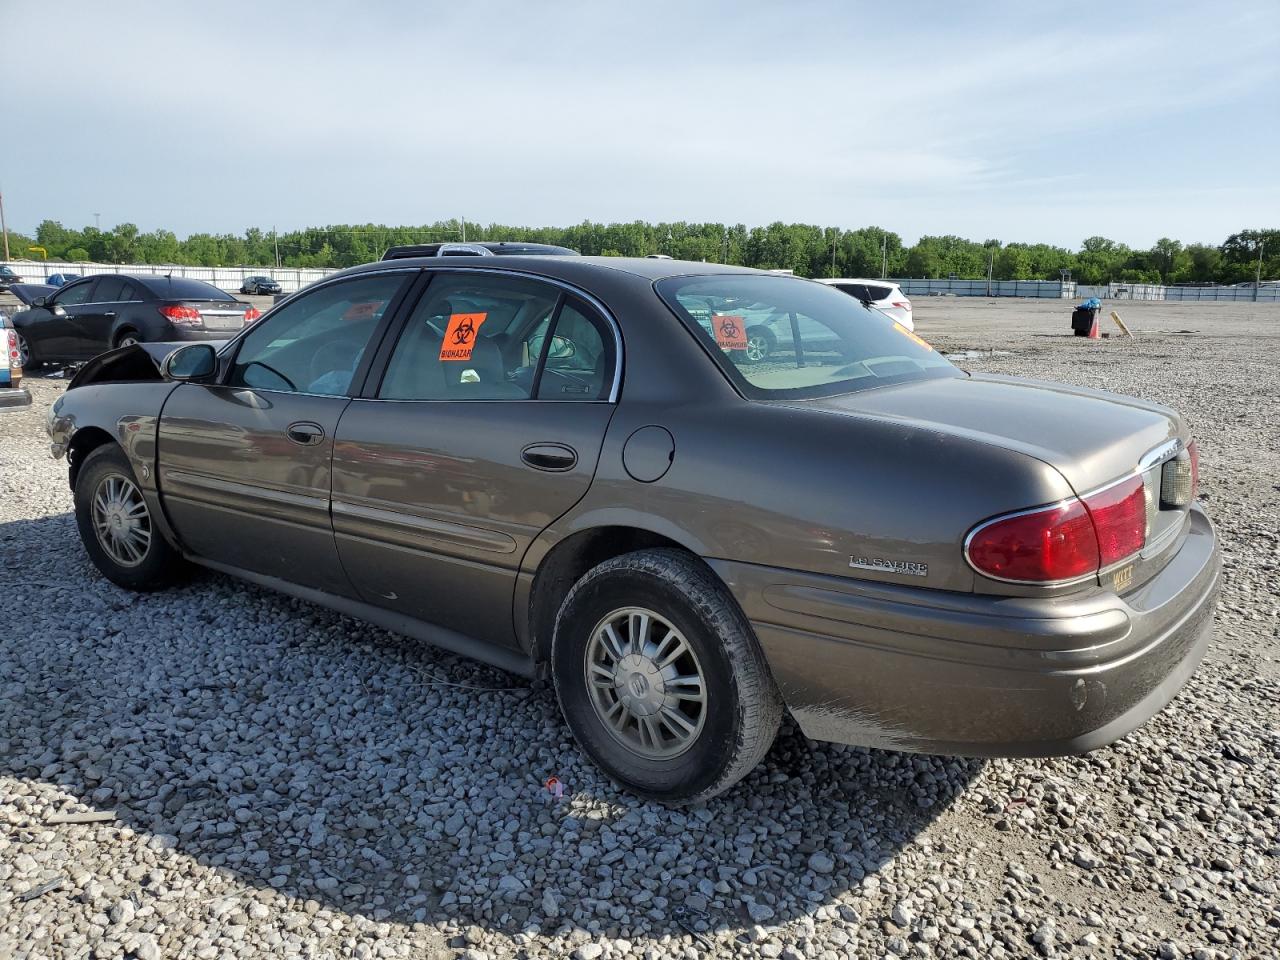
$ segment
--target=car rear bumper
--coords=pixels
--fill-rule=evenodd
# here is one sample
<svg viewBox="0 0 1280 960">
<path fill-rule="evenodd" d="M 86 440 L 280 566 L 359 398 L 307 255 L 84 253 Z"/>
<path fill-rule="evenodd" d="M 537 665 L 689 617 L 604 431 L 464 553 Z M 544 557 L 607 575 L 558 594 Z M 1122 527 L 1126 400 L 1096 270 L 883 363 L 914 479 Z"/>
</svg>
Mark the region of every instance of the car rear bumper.
<svg viewBox="0 0 1280 960">
<path fill-rule="evenodd" d="M 239 333 L 240 328 L 215 329 L 199 328 L 187 328 L 175 325 L 171 328 L 170 335 L 164 339 L 169 342 L 208 341 L 224 341 L 230 339 Z"/>
<path fill-rule="evenodd" d="M 1208 647 L 1220 574 L 1220 557 L 1213 528 L 1205 514 L 1196 506 L 1178 552 L 1157 575 L 1122 597 L 1108 591 L 1078 599 L 987 597 L 895 586 L 712 561 L 741 602 L 756 631 L 781 693 L 803 733 L 814 739 L 908 751 L 969 756 L 1050 756 L 1085 752 L 1123 737 L 1163 708 L 1189 678 Z"/>
</svg>

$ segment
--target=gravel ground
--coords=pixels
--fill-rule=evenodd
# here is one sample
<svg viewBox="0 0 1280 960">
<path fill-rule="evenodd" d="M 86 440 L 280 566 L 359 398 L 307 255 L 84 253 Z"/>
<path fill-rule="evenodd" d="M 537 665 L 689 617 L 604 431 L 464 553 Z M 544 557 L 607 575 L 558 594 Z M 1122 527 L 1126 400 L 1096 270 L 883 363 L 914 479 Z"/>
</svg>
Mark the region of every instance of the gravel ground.
<svg viewBox="0 0 1280 960">
<path fill-rule="evenodd" d="M 549 691 L 303 603 L 207 574 L 166 595 L 130 596 L 94 575 L 77 541 L 63 466 L 48 459 L 42 420 L 63 381 L 33 380 L 33 408 L 0 415 L 0 957 L 541 957 L 556 958 L 966 956 L 1274 957 L 1279 953 L 1280 689 L 1277 564 L 1280 560 L 1280 392 L 1276 370 L 1280 307 L 1132 304 L 1120 308 L 1138 338 L 1089 341 L 1068 337 L 1066 303 L 918 301 L 918 329 L 944 351 L 975 350 L 961 365 L 1100 386 L 1182 408 L 1202 445 L 1203 496 L 1223 535 L 1226 569 L 1216 641 L 1202 669 L 1167 711 L 1125 741 L 1083 757 L 1045 761 L 965 761 L 815 744 L 786 729 L 765 763 L 737 788 L 702 808 L 672 812 L 617 791 L 578 755 Z M 554 773 L 568 789 L 558 801 L 541 786 Z"/>
</svg>

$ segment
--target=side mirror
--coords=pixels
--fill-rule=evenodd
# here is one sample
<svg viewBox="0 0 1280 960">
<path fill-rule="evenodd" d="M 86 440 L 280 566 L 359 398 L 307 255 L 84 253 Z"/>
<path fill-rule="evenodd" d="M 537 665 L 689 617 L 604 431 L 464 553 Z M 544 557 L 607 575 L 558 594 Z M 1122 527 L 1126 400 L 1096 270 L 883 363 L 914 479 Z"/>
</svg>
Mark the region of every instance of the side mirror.
<svg viewBox="0 0 1280 960">
<path fill-rule="evenodd" d="M 555 334 L 552 339 L 548 355 L 548 359 L 562 360 L 571 358 L 576 355 L 576 344 L 572 340 Z"/>
<path fill-rule="evenodd" d="M 47 305 L 49 299 L 45 296 L 40 296 L 35 298 L 31 301 L 31 305 L 35 307 L 43 307 Z"/>
<path fill-rule="evenodd" d="M 199 381 L 209 378 L 216 372 L 217 365 L 215 349 L 207 343 L 197 343 L 180 348 L 167 356 L 162 365 L 162 374 L 167 379 L 184 382 Z"/>
</svg>

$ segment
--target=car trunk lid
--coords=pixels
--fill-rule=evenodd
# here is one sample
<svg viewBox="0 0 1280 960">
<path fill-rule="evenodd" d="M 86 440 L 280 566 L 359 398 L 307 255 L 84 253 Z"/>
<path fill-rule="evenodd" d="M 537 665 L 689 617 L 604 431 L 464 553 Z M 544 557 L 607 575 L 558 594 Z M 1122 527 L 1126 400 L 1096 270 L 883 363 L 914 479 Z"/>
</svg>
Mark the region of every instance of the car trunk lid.
<svg viewBox="0 0 1280 960">
<path fill-rule="evenodd" d="M 1059 470 L 1079 495 L 1134 472 L 1145 454 L 1173 439 L 1185 439 L 1186 432 L 1176 412 L 1156 404 L 1081 387 L 992 375 L 973 375 L 965 377 L 926 380 L 806 402 L 810 406 L 838 413 L 901 420 L 1024 453 L 1050 464 Z"/>
<path fill-rule="evenodd" d="M 205 329 L 219 331 L 232 331 L 240 329 L 257 316 L 255 308 L 250 304 L 232 300 L 172 300 L 157 304 L 163 315 L 167 308 L 193 308 L 199 315 L 199 320 L 189 321 L 194 325 L 202 325 Z"/>
</svg>

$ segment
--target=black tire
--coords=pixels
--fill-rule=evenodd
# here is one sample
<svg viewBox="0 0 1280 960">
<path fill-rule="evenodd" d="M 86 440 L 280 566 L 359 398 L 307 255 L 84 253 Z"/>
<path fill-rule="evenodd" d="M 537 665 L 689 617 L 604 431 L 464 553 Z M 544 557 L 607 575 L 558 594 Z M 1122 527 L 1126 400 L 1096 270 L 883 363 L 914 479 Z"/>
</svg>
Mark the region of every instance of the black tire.
<svg viewBox="0 0 1280 960">
<path fill-rule="evenodd" d="M 184 558 L 168 544 L 147 513 L 148 544 L 136 562 L 128 564 L 120 562 L 104 546 L 95 528 L 94 499 L 107 480 L 122 480 L 139 490 L 132 467 L 121 449 L 112 442 L 92 450 L 79 469 L 74 492 L 75 515 L 82 542 L 91 561 L 106 578 L 126 589 L 145 592 L 164 588 L 182 579 L 190 568 Z"/>
<path fill-rule="evenodd" d="M 124 345 L 126 340 L 131 340 L 135 342 L 142 342 L 141 334 L 131 328 L 123 328 L 114 335 L 112 342 L 112 349 L 118 348 Z"/>
<path fill-rule="evenodd" d="M 582 748 L 609 777 L 628 790 L 670 805 L 703 801 L 730 788 L 761 761 L 772 744 L 783 714 L 782 702 L 749 623 L 727 590 L 699 560 L 676 549 L 655 549 L 623 555 L 594 567 L 573 586 L 558 613 L 552 645 L 552 674 L 564 717 Z M 663 760 L 646 757 L 625 745 L 600 717 L 587 681 L 589 647 L 594 630 L 611 614 L 634 606 L 654 611 L 680 632 L 695 656 L 705 684 L 705 713 L 698 731 L 681 754 Z"/>
<path fill-rule="evenodd" d="M 749 328 L 746 332 L 748 340 L 748 350 L 742 352 L 743 358 L 746 363 L 758 363 L 766 361 L 776 350 L 777 340 L 773 332 L 766 327 L 757 325 Z"/>
<path fill-rule="evenodd" d="M 23 371 L 33 371 L 45 364 L 39 357 L 35 346 L 30 339 L 24 336 L 21 331 L 17 331 L 19 340 L 20 350 L 25 346 L 28 357 L 27 361 L 22 366 Z"/>
</svg>

